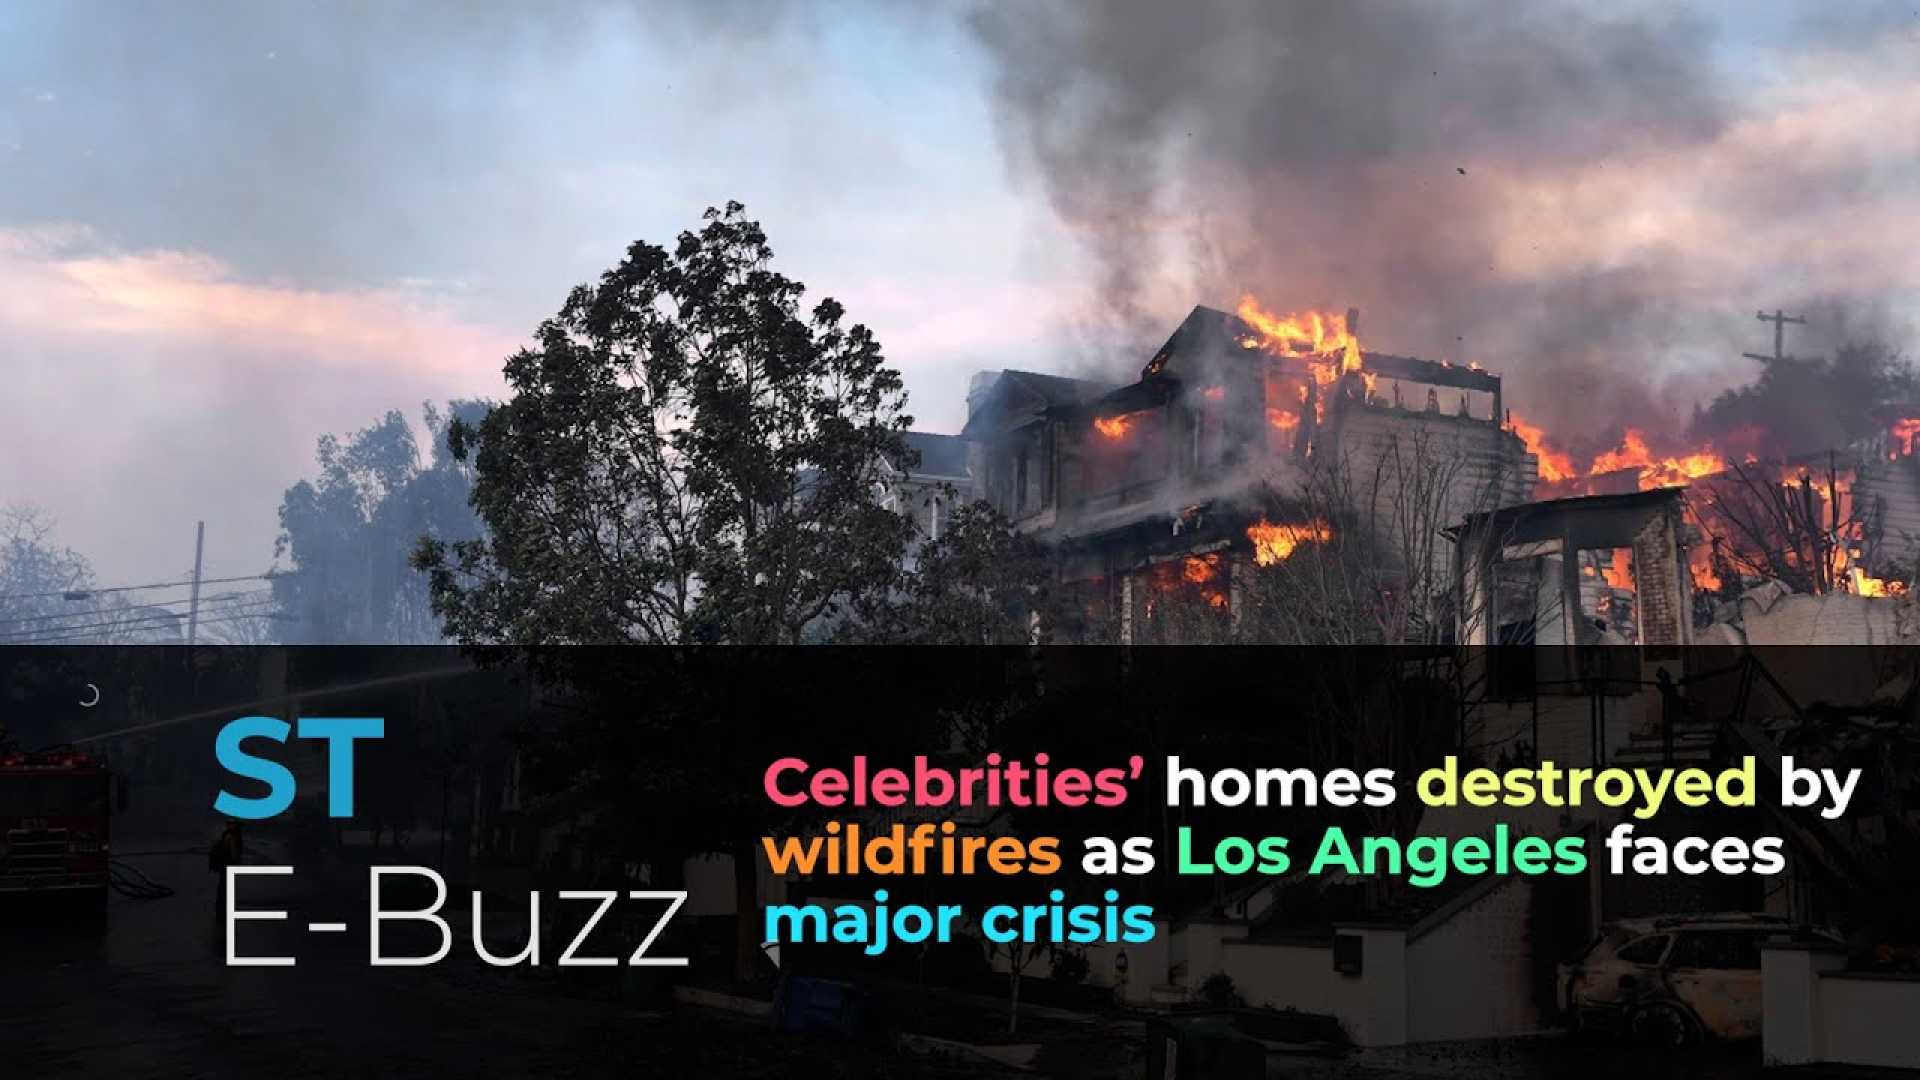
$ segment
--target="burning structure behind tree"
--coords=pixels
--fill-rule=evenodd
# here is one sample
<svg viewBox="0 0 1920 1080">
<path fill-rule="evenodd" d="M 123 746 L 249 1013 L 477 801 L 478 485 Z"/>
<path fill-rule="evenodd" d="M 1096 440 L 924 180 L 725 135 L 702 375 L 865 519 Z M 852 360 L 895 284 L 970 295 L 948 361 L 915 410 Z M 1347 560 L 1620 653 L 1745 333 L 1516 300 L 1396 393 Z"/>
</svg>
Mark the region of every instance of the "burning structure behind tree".
<svg viewBox="0 0 1920 1080">
<path fill-rule="evenodd" d="M 1021 529 L 1051 544 L 1087 615 L 1087 637 L 1125 640 L 1439 640 L 1451 634 L 1452 556 L 1442 531 L 1468 514 L 1525 500 L 1534 488 L 1537 468 L 1521 437 L 1506 429 L 1500 377 L 1475 367 L 1367 352 L 1360 345 L 1358 312 L 1276 316 L 1248 298 L 1234 314 L 1197 306 L 1129 384 L 1116 387 L 1019 371 L 996 372 L 976 380 L 965 429 L 975 490 Z"/>
<path fill-rule="evenodd" d="M 1761 585 L 1801 596 L 1876 599 L 1904 593 L 1920 551 L 1920 471 L 1912 450 L 1920 409 L 1887 400 L 1860 404 L 1874 432 L 1838 448 L 1799 447 L 1793 433 L 1734 423 L 1758 390 L 1722 395 L 1691 435 L 1624 425 L 1618 446 L 1582 460 L 1506 407 L 1500 376 L 1483 369 L 1364 350 L 1357 310 L 1274 315 L 1249 296 L 1232 313 L 1197 306 L 1124 386 L 1009 369 L 975 376 L 963 432 L 971 492 L 1051 550 L 1084 618 L 1053 636 L 1130 642 L 1231 640 L 1345 644 L 1378 642 L 1681 645 L 1716 624 L 1739 623 L 1742 595 Z M 1564 535 L 1571 521 L 1612 520 L 1618 496 L 1658 492 L 1664 541 L 1658 566 L 1633 538 L 1554 553 L 1553 582 L 1534 582 L 1543 610 L 1522 612 L 1515 576 L 1545 555 L 1516 553 L 1501 527 Z M 1668 589 L 1668 560 L 1677 560 L 1686 581 Z M 1705 640 L 1742 636 L 1723 627 Z M 1665 590 L 1647 597 L 1642 577 Z M 1905 386 L 1890 374 L 1873 385 Z"/>
</svg>

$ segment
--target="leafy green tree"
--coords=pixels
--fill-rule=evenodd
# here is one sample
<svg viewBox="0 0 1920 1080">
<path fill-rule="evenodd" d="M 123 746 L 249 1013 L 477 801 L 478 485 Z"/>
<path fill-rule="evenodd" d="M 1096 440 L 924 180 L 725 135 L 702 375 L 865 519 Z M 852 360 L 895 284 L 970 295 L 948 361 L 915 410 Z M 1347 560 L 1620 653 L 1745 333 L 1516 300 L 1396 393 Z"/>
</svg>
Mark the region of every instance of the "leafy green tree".
<svg viewBox="0 0 1920 1080">
<path fill-rule="evenodd" d="M 752 912 L 757 861 L 752 837 L 780 826 L 780 815 L 759 795 L 755 779 L 766 761 L 743 759 L 739 750 L 810 730 L 789 710 L 767 715 L 727 694 L 710 700 L 699 657 L 678 649 L 601 663 L 577 651 L 538 648 L 564 644 L 784 644 L 823 638 L 851 606 L 893 584 L 912 526 L 876 500 L 883 461 L 907 459 L 904 385 L 867 327 L 845 324 L 842 306 L 828 298 L 803 309 L 803 285 L 774 271 L 766 235 L 731 202 L 668 248 L 639 242 L 595 284 L 579 286 L 538 330 L 536 344 L 505 362 L 510 396 L 476 425 L 455 425 L 450 448 L 474 473 L 473 501 L 487 532 L 466 540 L 422 539 L 414 563 L 430 574 L 432 599 L 450 637 L 502 656 L 522 655 L 579 701 L 576 719 L 531 746 L 542 784 L 604 808 L 616 834 L 600 838 L 603 849 L 665 864 L 698 850 L 733 853 L 740 902 L 735 974 L 749 978 L 758 944 Z"/>
<path fill-rule="evenodd" d="M 906 457 L 903 383 L 866 326 L 845 324 L 843 307 L 829 298 L 803 311 L 803 285 L 770 269 L 772 253 L 762 228 L 733 203 L 707 211 L 701 231 L 682 233 L 672 251 L 639 241 L 597 284 L 579 286 L 537 333 L 537 345 L 508 359 L 504 372 L 512 394 L 474 430 L 456 432 L 455 453 L 475 464 L 474 504 L 487 524 L 487 536 L 450 544 L 429 537 L 415 559 L 431 573 L 434 600 L 450 635 L 468 643 L 787 643 L 811 638 L 853 598 L 889 582 L 911 528 L 874 499 L 882 460 Z"/>
<path fill-rule="evenodd" d="M 425 426 L 434 439 L 424 464 L 411 424 L 397 411 L 389 411 L 379 422 L 345 437 L 322 436 L 316 449 L 317 477 L 294 484 L 282 498 L 276 556 L 290 560 L 289 572 L 274 575 L 272 583 L 283 639 L 290 644 L 327 643 L 416 644 L 444 641 L 431 602 L 428 577 L 410 567 L 411 553 L 423 534 L 446 542 L 477 538 L 481 526 L 467 499 L 472 480 L 466 464 L 455 456 L 449 439 L 457 427 L 477 421 L 487 410 L 486 402 L 456 400 L 443 411 L 428 403 L 423 409 Z"/>
<path fill-rule="evenodd" d="M 1840 346 L 1831 358 L 1764 360 L 1754 382 L 1722 392 L 1704 409 L 1697 409 L 1692 422 L 1695 436 L 1726 440 L 1733 448 L 1763 453 L 1795 453 L 1845 445 L 1878 429 L 1883 422 L 1876 412 L 1887 403 L 1909 404 L 1920 394 L 1920 380 L 1909 360 L 1884 344 L 1853 343 Z M 1777 441 L 1773 445 L 1741 446 L 1758 433 Z"/>
</svg>

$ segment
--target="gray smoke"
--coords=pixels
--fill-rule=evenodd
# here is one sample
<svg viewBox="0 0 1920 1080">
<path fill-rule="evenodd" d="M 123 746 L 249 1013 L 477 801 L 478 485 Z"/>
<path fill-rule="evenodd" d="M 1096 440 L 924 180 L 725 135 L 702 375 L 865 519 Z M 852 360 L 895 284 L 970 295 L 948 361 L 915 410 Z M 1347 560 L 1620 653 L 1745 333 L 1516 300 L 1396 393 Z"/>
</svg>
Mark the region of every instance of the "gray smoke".
<svg viewBox="0 0 1920 1080">
<path fill-rule="evenodd" d="M 1542 259 L 1538 276 L 1511 270 L 1536 224 L 1540 243 L 1626 223 L 1566 221 L 1560 206 L 1517 204 L 1517 196 L 1578 176 L 1604 183 L 1616 162 L 1684 157 L 1719 140 L 1740 117 L 1738 93 L 1710 64 L 1715 34 L 1709 22 L 1672 7 L 1500 1 L 1468 5 L 1292 0 L 1195 0 L 1186 3 L 988 4 L 972 22 L 994 63 L 997 123 L 1015 177 L 1035 181 L 1059 217 L 1083 239 L 1098 271 L 1098 309 L 1088 314 L 1101 340 L 1151 349 L 1194 301 L 1229 306 L 1246 291 L 1278 310 L 1361 307 L 1368 348 L 1482 363 L 1509 376 L 1510 398 L 1577 442 L 1613 438 L 1622 419 L 1677 432 L 1697 399 L 1744 375 L 1736 354 L 1763 345 L 1751 312 L 1817 291 L 1785 274 L 1777 293 L 1750 296 L 1739 282 L 1703 299 L 1687 235 L 1672 235 L 1613 260 Z M 1816 191 L 1836 197 L 1826 162 L 1790 160 L 1724 194 L 1730 205 L 1773 220 Z M 1132 351 L 1111 373 L 1139 366 Z"/>
</svg>

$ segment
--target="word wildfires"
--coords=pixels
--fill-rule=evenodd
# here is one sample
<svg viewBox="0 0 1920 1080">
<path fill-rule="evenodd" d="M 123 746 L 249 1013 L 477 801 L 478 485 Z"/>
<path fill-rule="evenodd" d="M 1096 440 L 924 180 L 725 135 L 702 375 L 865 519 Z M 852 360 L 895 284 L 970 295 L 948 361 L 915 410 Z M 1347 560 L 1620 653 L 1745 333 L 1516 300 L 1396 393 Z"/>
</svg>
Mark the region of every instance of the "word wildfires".
<svg viewBox="0 0 1920 1080">
<path fill-rule="evenodd" d="M 858 823 L 827 822 L 824 836 L 761 837 L 769 868 L 776 875 L 848 874 L 903 875 L 972 875 L 983 869 L 1002 875 L 1026 873 L 1050 876 L 1061 868 L 1057 837 L 1042 837 L 1026 840 L 1013 836 L 956 835 L 956 824 L 950 820 L 938 823 L 922 822 L 910 828 L 901 823 L 867 836 Z"/>
</svg>

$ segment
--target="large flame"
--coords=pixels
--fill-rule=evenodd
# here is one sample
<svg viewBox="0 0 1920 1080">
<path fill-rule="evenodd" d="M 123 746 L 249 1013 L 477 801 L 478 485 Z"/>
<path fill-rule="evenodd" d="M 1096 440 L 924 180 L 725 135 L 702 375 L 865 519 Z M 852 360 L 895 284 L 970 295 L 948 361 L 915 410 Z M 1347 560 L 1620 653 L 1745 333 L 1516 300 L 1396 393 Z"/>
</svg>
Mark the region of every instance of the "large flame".
<svg viewBox="0 0 1920 1080">
<path fill-rule="evenodd" d="M 1788 528 L 1779 515 L 1792 508 L 1793 529 L 1812 532 L 1791 543 L 1812 544 L 1824 565 L 1811 577 L 1816 587 L 1875 597 L 1903 595 L 1906 583 L 1874 577 L 1863 568 L 1867 524 L 1856 511 L 1852 499 L 1853 471 L 1847 468 L 1810 468 L 1784 463 L 1764 464 L 1748 453 L 1737 474 L 1720 448 L 1705 444 L 1673 453 L 1658 453 L 1643 430 L 1627 427 L 1617 447 L 1598 454 L 1582 470 L 1568 452 L 1555 446 L 1544 429 L 1511 415 L 1508 427 L 1538 460 L 1541 483 L 1555 495 L 1593 494 L 1604 489 L 1595 478 L 1626 473 L 1638 490 L 1695 484 L 1690 511 L 1712 544 L 1696 544 L 1688 551 L 1688 572 L 1697 591 L 1718 592 L 1731 583 L 1723 579 L 1727 567 L 1765 575 L 1769 560 L 1783 560 L 1788 567 L 1801 567 L 1808 556 L 1791 545 L 1771 554 L 1757 547 L 1753 529 Z M 1896 459 L 1920 447 L 1920 418 L 1896 420 L 1888 425 L 1890 455 Z M 1632 565 L 1623 550 L 1595 574 L 1616 588 L 1632 588 Z M 1782 499 L 1774 509 L 1755 517 L 1755 508 Z M 1729 557 L 1717 562 L 1716 550 Z M 1720 505 L 1726 495 L 1734 502 Z"/>
<path fill-rule="evenodd" d="M 1363 368 L 1361 347 L 1357 335 L 1349 330 L 1346 316 L 1330 312 L 1309 311 L 1278 316 L 1263 309 L 1251 294 L 1242 297 L 1237 309 L 1238 316 L 1262 335 L 1259 344 L 1276 353 L 1299 356 L 1334 356 L 1340 360 L 1338 368 L 1328 373 L 1330 378 L 1346 372 L 1359 372 Z"/>
<path fill-rule="evenodd" d="M 1684 484 L 1690 480 L 1726 472 L 1726 460 L 1709 446 L 1675 456 L 1656 456 L 1650 448 L 1643 433 L 1637 428 L 1629 427 L 1624 430 L 1621 445 L 1596 457 L 1587 475 L 1592 476 L 1631 469 L 1638 471 L 1638 485 L 1641 490 Z"/>
<path fill-rule="evenodd" d="M 1135 420 L 1135 414 L 1124 414 L 1115 416 L 1094 418 L 1093 423 L 1095 430 L 1104 437 L 1116 440 L 1124 438 L 1130 431 Z"/>
<path fill-rule="evenodd" d="M 1540 479 L 1549 484 L 1557 484 L 1574 478 L 1579 475 L 1570 454 L 1550 447 L 1544 428 L 1527 423 L 1516 415 L 1509 415 L 1509 427 L 1522 441 L 1528 451 L 1534 454 L 1537 460 Z"/>
<path fill-rule="evenodd" d="M 1210 553 L 1157 564 L 1150 569 L 1144 578 L 1147 589 L 1144 599 L 1146 616 L 1152 618 L 1159 611 L 1159 597 L 1187 596 L 1200 598 L 1210 608 L 1223 611 L 1229 606 L 1230 601 L 1223 572 L 1224 566 L 1220 553 Z"/>
<path fill-rule="evenodd" d="M 1264 567 L 1289 559 L 1301 543 L 1324 543 L 1333 540 L 1333 530 L 1331 524 L 1319 519 L 1299 524 L 1275 524 L 1263 519 L 1247 529 L 1247 535 L 1254 546 L 1255 562 Z"/>
<path fill-rule="evenodd" d="M 1920 442 L 1916 442 L 1916 436 L 1920 434 L 1920 416 L 1895 419 L 1889 426 L 1889 459 L 1894 460 L 1913 455 L 1920 446 Z"/>
<path fill-rule="evenodd" d="M 1879 597 L 1900 596 L 1906 594 L 1907 588 L 1906 583 L 1868 576 L 1859 566 L 1854 566 L 1849 569 L 1849 579 L 1850 591 L 1857 595 L 1865 597 Z"/>
<path fill-rule="evenodd" d="M 1694 588 L 1706 592 L 1717 592 L 1723 588 L 1723 583 L 1717 572 L 1713 556 L 1714 546 L 1709 544 L 1701 544 L 1690 548 L 1688 554 L 1688 569 Z"/>
<path fill-rule="evenodd" d="M 1691 481 L 1724 473 L 1728 467 L 1726 457 L 1709 444 L 1671 455 L 1656 454 L 1641 429 L 1626 427 L 1619 446 L 1596 455 L 1584 471 L 1577 466 L 1571 454 L 1553 445 L 1545 429 L 1510 414 L 1508 427 L 1537 459 L 1540 479 L 1547 486 L 1568 485 L 1574 487 L 1573 493 L 1592 493 L 1592 488 L 1573 482 L 1618 472 L 1634 472 L 1638 490 L 1684 485 Z"/>
</svg>

